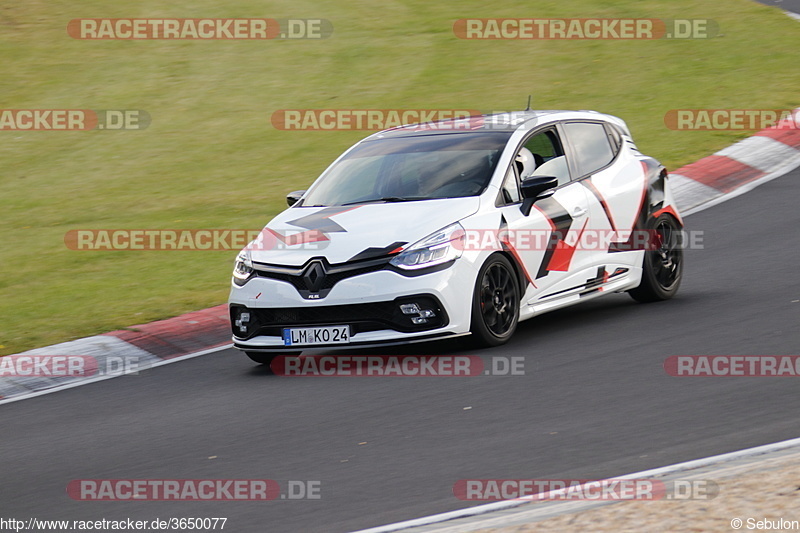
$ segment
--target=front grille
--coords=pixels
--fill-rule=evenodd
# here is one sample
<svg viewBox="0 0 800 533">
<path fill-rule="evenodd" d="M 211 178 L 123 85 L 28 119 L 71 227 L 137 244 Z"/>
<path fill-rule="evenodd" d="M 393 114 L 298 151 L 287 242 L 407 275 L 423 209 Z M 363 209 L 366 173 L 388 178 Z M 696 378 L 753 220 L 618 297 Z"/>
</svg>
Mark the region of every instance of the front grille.
<svg viewBox="0 0 800 533">
<path fill-rule="evenodd" d="M 337 283 L 342 280 L 371 272 L 383 270 L 389 261 L 370 266 L 366 266 L 359 268 L 346 269 L 339 271 L 332 271 L 328 273 L 323 283 L 322 289 L 330 289 Z"/>
<path fill-rule="evenodd" d="M 393 301 L 333 306 L 316 306 L 285 308 L 249 308 L 239 305 L 230 305 L 230 311 L 233 334 L 239 338 L 245 339 L 260 335 L 282 336 L 282 329 L 288 327 L 343 325 L 350 325 L 352 335 L 364 332 L 389 329 L 404 333 L 430 330 L 445 326 L 448 322 L 446 312 L 437 299 L 431 295 L 418 295 L 398 298 Z M 399 306 L 403 303 L 416 303 L 422 308 L 434 310 L 436 316 L 424 324 L 413 324 L 410 316 L 402 313 Z M 246 335 L 238 330 L 236 322 L 242 312 L 246 312 L 250 314 Z"/>
<path fill-rule="evenodd" d="M 302 296 L 307 299 L 323 299 L 337 283 L 345 279 L 381 270 L 387 267 L 391 258 L 384 257 L 377 259 L 330 265 L 325 258 L 313 258 L 301 267 L 290 267 L 260 263 L 254 263 L 255 276 L 264 278 L 273 279 L 290 283 L 298 292 Z M 317 282 L 316 278 L 308 277 L 308 272 L 313 263 L 319 263 L 322 267 L 324 273 L 321 282 Z"/>
</svg>

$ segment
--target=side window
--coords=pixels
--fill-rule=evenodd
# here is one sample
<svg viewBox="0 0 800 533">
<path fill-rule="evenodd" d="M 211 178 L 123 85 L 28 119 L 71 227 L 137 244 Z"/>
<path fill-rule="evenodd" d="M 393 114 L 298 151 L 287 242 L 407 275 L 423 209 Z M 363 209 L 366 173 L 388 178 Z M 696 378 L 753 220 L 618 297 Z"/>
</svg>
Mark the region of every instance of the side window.
<svg viewBox="0 0 800 533">
<path fill-rule="evenodd" d="M 533 176 L 554 176 L 558 178 L 558 185 L 560 186 L 570 182 L 570 176 L 565 155 L 561 155 L 553 158 L 542 165 L 534 172 Z"/>
<path fill-rule="evenodd" d="M 502 200 L 499 205 L 515 203 L 521 201 L 520 181 L 533 176 L 557 176 L 560 185 L 570 182 L 570 175 L 561 142 L 555 129 L 548 129 L 529 138 L 518 152 L 514 162 L 509 168 L 501 188 Z"/>
<path fill-rule="evenodd" d="M 558 150 L 555 148 L 558 143 L 555 137 L 555 133 L 551 131 L 547 131 L 536 135 L 529 139 L 525 146 L 531 152 L 540 156 L 546 161 L 558 155 Z"/>
<path fill-rule="evenodd" d="M 533 137 L 526 143 L 525 147 L 531 152 L 536 163 L 536 168 L 528 175 L 533 176 L 554 176 L 558 178 L 559 186 L 570 182 L 570 175 L 562 145 L 555 130 L 548 130 Z"/>
<path fill-rule="evenodd" d="M 611 162 L 615 155 L 609 142 L 609 137 L 603 124 L 597 123 L 572 122 L 563 124 L 567 136 L 575 151 L 575 166 L 579 177 L 585 176 L 605 166 Z"/>
</svg>

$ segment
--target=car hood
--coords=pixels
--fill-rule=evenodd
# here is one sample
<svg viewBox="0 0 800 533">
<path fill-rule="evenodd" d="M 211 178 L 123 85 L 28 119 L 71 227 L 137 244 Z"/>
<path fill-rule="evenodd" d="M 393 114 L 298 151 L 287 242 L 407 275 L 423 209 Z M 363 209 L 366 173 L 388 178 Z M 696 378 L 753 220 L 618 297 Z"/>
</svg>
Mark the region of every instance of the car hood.
<svg viewBox="0 0 800 533">
<path fill-rule="evenodd" d="M 436 231 L 476 212 L 479 206 L 479 197 L 467 197 L 416 201 L 382 203 L 347 206 L 317 207 L 299 207 L 288 209 L 277 216 L 264 228 L 258 241 L 251 245 L 251 258 L 255 262 L 283 265 L 301 266 L 311 258 L 323 256 L 332 264 L 383 256 L 414 243 Z"/>
</svg>

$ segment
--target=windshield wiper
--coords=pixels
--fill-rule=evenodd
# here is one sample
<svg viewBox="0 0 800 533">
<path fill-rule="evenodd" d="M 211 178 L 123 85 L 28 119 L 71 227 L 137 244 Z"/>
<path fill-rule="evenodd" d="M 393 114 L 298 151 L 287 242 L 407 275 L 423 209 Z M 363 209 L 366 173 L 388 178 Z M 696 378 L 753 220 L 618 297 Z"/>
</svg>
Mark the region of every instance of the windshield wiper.
<svg viewBox="0 0 800 533">
<path fill-rule="evenodd" d="M 366 200 L 362 200 L 344 203 L 343 206 L 359 204 L 375 203 L 380 202 L 386 203 L 401 202 L 424 200 L 428 200 L 433 198 L 418 196 L 407 196 L 405 197 L 391 196 L 384 197 Z"/>
</svg>

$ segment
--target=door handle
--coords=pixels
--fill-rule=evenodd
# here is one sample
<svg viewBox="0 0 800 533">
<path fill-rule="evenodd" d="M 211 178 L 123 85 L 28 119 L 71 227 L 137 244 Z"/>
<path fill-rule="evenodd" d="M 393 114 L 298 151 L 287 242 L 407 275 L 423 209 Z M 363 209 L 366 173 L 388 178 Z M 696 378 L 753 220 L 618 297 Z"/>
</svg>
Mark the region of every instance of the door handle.
<svg viewBox="0 0 800 533">
<path fill-rule="evenodd" d="M 587 211 L 588 210 L 580 206 L 573 209 L 572 213 L 571 213 L 573 217 L 577 218 L 586 215 Z"/>
</svg>

